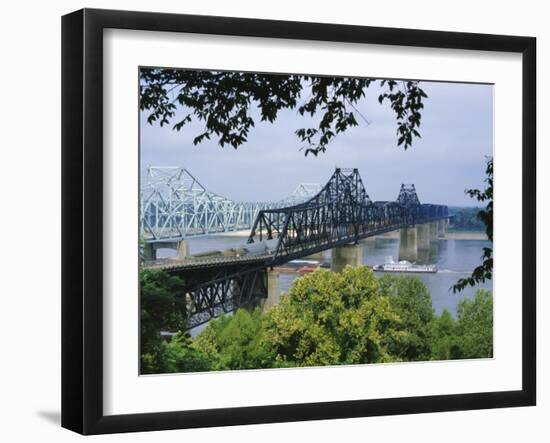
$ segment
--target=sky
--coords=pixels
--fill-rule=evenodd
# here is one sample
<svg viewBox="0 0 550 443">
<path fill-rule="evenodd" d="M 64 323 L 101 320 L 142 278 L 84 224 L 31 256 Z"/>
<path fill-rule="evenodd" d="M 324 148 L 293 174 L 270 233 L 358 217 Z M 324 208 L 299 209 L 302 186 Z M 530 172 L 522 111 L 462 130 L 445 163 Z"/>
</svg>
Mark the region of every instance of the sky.
<svg viewBox="0 0 550 443">
<path fill-rule="evenodd" d="M 236 150 L 229 146 L 222 148 L 214 141 L 207 140 L 194 147 L 192 139 L 201 132 L 202 124 L 194 121 L 179 132 L 168 126 L 151 125 L 146 122 L 148 111 L 142 111 L 140 117 L 140 141 L 142 174 L 148 166 L 183 166 L 208 190 L 236 201 L 271 201 L 284 199 L 301 183 L 326 183 L 336 167 L 358 169 L 371 200 L 395 200 L 402 183 L 414 183 L 421 203 L 445 204 L 455 206 L 473 206 L 478 203 L 464 194 L 466 188 L 483 187 L 486 157 L 493 154 L 493 85 L 433 82 L 424 81 L 419 84 L 429 97 L 424 100 L 420 130 L 422 138 L 413 140 L 413 145 L 407 151 L 397 145 L 395 116 L 387 101 L 380 106 L 377 99 L 380 90 L 376 84 L 370 86 L 365 97 L 356 107 L 369 122 L 358 118 L 359 126 L 338 135 L 318 157 L 304 155 L 303 144 L 293 132 L 297 129 L 310 126 L 309 122 L 299 115 L 295 109 L 281 111 L 273 124 L 256 120 L 256 126 L 251 129 L 247 142 Z"/>
</svg>

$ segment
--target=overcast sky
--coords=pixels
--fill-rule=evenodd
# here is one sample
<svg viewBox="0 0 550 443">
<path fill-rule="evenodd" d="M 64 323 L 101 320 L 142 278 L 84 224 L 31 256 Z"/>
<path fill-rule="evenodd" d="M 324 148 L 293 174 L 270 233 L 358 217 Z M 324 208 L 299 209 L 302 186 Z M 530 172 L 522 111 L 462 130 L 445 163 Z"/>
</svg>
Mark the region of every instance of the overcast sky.
<svg viewBox="0 0 550 443">
<path fill-rule="evenodd" d="M 245 201 L 279 200 L 290 194 L 299 183 L 325 183 L 333 172 L 335 166 L 346 168 L 358 168 L 368 193 L 373 200 L 394 200 L 402 183 L 414 183 L 421 202 L 465 206 L 477 204 L 463 193 L 466 188 L 483 186 L 485 158 L 493 152 L 493 85 L 421 82 L 421 86 L 428 95 L 422 115 L 421 138 L 413 140 L 413 146 L 406 151 L 397 145 L 395 116 L 386 102 L 382 106 L 377 101 L 378 88 L 371 85 L 365 98 L 357 107 L 370 124 L 358 119 L 360 125 L 337 136 L 329 145 L 326 153 L 307 157 L 300 149 L 303 145 L 293 132 L 297 129 L 310 126 L 295 110 L 281 111 L 273 124 L 256 122 L 256 127 L 252 128 L 247 142 L 236 150 L 231 147 L 222 148 L 213 141 L 206 140 L 197 146 L 192 145 L 193 138 L 201 132 L 202 124 L 193 122 L 178 133 L 169 126 L 161 127 L 146 123 L 147 111 L 141 113 L 141 165 L 142 171 L 148 166 L 184 166 L 209 190 L 234 200 Z"/>
</svg>

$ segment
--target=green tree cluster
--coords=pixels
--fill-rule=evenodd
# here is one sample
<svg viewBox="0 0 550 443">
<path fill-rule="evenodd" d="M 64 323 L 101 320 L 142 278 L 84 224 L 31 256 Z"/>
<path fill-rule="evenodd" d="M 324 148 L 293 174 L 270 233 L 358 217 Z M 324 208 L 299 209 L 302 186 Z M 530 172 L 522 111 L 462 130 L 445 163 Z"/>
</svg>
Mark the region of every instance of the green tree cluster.
<svg viewBox="0 0 550 443">
<path fill-rule="evenodd" d="M 463 207 L 459 208 L 449 208 L 451 213 L 452 213 L 453 219 L 452 223 L 449 227 L 450 230 L 465 231 L 485 231 L 485 226 L 483 222 L 479 217 L 479 214 L 482 208 L 474 207 Z"/>
<path fill-rule="evenodd" d="M 266 317 L 266 338 L 273 347 L 277 363 L 286 366 L 308 366 L 398 361 L 401 357 L 393 352 L 393 348 L 399 348 L 407 339 L 407 333 L 399 316 L 392 308 L 390 297 L 380 293 L 380 286 L 374 274 L 366 267 L 351 268 L 347 267 L 340 273 L 320 270 L 298 279 L 281 299 L 280 303 L 269 311 Z"/>
<path fill-rule="evenodd" d="M 142 355 L 142 373 L 191 372 L 261 368 L 315 366 L 370 363 L 492 357 L 492 297 L 491 292 L 480 290 L 473 301 L 465 299 L 460 302 L 456 321 L 447 310 L 439 316 L 434 315 L 429 292 L 421 280 L 415 277 L 400 277 L 388 275 L 378 278 L 366 267 L 346 267 L 342 272 L 336 273 L 321 269 L 297 279 L 286 294 L 282 295 L 280 303 L 264 313 L 258 308 L 251 312 L 240 308 L 234 315 L 213 320 L 194 340 L 180 332 L 169 342 L 152 333 L 152 323 L 144 322 L 149 332 L 148 341 L 143 342 L 149 347 Z M 145 290 L 150 296 L 155 293 L 165 294 L 158 286 L 177 286 L 177 282 L 165 277 L 147 275 Z M 181 324 L 168 315 L 161 314 L 170 324 L 160 326 L 167 329 Z M 162 313 L 163 309 L 157 309 L 155 315 Z"/>
<path fill-rule="evenodd" d="M 450 313 L 446 310 L 434 321 L 433 330 L 433 337 L 432 358 L 437 360 L 481 358 L 491 358 L 493 354 L 493 300 L 491 292 L 481 289 L 476 292 L 475 300 L 464 299 L 459 303 L 457 311 L 457 320 L 453 319 Z"/>
<path fill-rule="evenodd" d="M 194 346 L 209 357 L 212 370 L 239 369 L 269 368 L 274 366 L 274 356 L 268 344 L 264 339 L 263 320 L 260 308 L 256 308 L 252 313 L 243 309 L 238 309 L 233 316 L 224 316 L 219 319 L 211 321 L 205 330 L 194 340 Z"/>
<path fill-rule="evenodd" d="M 140 272 L 140 337 L 141 359 L 141 373 L 166 373 L 210 370 L 210 364 L 201 353 L 191 346 L 191 339 L 178 332 L 169 343 L 160 336 L 161 331 L 184 331 L 187 317 L 185 298 L 181 290 L 182 282 L 178 277 L 172 276 L 160 270 L 146 269 Z"/>
<path fill-rule="evenodd" d="M 416 277 L 393 276 L 387 274 L 379 279 L 380 289 L 381 294 L 389 296 L 392 308 L 400 318 L 407 333 L 403 341 L 394 343 L 393 351 L 401 360 L 408 361 L 428 360 L 431 358 L 432 330 L 434 315 L 430 294 L 424 283 Z"/>
</svg>

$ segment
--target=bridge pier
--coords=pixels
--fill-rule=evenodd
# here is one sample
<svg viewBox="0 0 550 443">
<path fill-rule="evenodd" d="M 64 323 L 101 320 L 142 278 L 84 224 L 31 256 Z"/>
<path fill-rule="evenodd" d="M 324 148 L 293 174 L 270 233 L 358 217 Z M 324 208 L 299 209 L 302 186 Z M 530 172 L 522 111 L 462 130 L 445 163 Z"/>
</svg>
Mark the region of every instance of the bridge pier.
<svg viewBox="0 0 550 443">
<path fill-rule="evenodd" d="M 447 219 L 442 219 L 437 222 L 438 224 L 438 238 L 444 238 L 446 233 L 446 231 Z"/>
<path fill-rule="evenodd" d="M 431 241 L 430 232 L 430 223 L 423 223 L 425 224 L 420 224 L 416 226 L 417 234 L 417 246 L 419 250 L 430 250 L 430 239 Z"/>
<path fill-rule="evenodd" d="M 322 252 L 315 253 L 305 257 L 305 259 L 310 260 L 315 260 L 321 262 L 325 261 L 324 260 L 324 251 L 320 251 Z"/>
<path fill-rule="evenodd" d="M 360 244 L 347 244 L 333 248 L 332 249 L 331 270 L 335 272 L 339 272 L 345 268 L 345 266 L 349 265 L 353 267 L 357 267 L 363 265 L 363 246 Z"/>
<path fill-rule="evenodd" d="M 398 260 L 406 260 L 414 263 L 417 259 L 418 249 L 418 241 L 417 230 L 415 227 L 409 228 L 400 228 L 400 234 L 399 255 Z"/>
<path fill-rule="evenodd" d="M 180 240 L 180 241 L 176 243 L 177 258 L 181 260 L 182 259 L 189 255 L 189 245 L 187 241 L 185 240 Z"/>
<path fill-rule="evenodd" d="M 437 221 L 435 222 L 433 222 L 429 223 L 430 227 L 430 240 L 433 244 L 433 242 L 437 242 L 439 237 L 438 238 L 439 222 Z"/>
<path fill-rule="evenodd" d="M 181 240 L 176 242 L 164 242 L 144 243 L 143 248 L 143 255 L 145 261 L 153 261 L 157 259 L 157 253 L 158 249 L 174 249 L 176 252 L 176 257 L 181 260 L 189 255 L 189 243 L 185 240 Z"/>
<path fill-rule="evenodd" d="M 262 307 L 262 312 L 266 312 L 274 306 L 278 304 L 280 299 L 279 274 L 279 272 L 272 270 L 267 270 L 267 298 L 263 300 Z"/>
</svg>

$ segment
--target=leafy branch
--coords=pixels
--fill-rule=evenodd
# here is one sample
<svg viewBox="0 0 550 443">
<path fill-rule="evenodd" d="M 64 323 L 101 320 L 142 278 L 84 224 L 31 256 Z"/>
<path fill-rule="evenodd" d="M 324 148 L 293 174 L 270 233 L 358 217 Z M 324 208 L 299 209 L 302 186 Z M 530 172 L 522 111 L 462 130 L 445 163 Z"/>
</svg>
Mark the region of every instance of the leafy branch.
<svg viewBox="0 0 550 443">
<path fill-rule="evenodd" d="M 140 70 L 140 107 L 142 111 L 150 111 L 146 121 L 151 124 L 157 123 L 162 126 L 171 124 L 174 130 L 180 131 L 195 119 L 204 123 L 203 131 L 193 138 L 195 146 L 206 139 L 216 139 L 220 146 L 229 145 L 236 149 L 247 141 L 250 130 L 257 124 L 252 116 L 253 109 L 258 109 L 261 121 L 274 122 L 282 109 L 297 109 L 299 116 L 319 117 L 316 125 L 297 129 L 295 133 L 299 140 L 305 144 L 305 153 L 317 155 L 326 151 L 328 145 L 338 134 L 358 125 L 357 115 L 363 120 L 368 121 L 358 110 L 356 104 L 365 97 L 365 91 L 377 79 L 252 73 L 146 68 Z M 381 93 L 378 98 L 380 104 L 388 101 L 397 119 L 397 146 L 411 147 L 414 137 L 420 137 L 419 131 L 423 101 L 427 96 L 416 81 L 380 80 Z M 175 119 L 178 104 L 190 112 L 182 118 Z M 308 98 L 302 101 L 303 92 L 308 92 Z"/>
<path fill-rule="evenodd" d="M 480 210 L 477 216 L 482 221 L 486 228 L 486 234 L 491 244 L 493 240 L 493 158 L 488 158 L 486 168 L 486 177 L 485 181 L 486 185 L 485 190 L 471 189 L 465 191 L 471 198 L 475 198 L 481 202 L 487 202 L 485 209 Z M 473 270 L 471 275 L 465 278 L 459 279 L 452 289 L 454 293 L 462 291 L 468 286 L 472 286 L 492 279 L 493 263 L 493 247 L 483 247 L 482 264 L 478 266 Z"/>
</svg>

